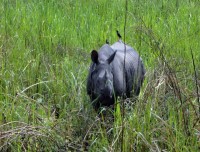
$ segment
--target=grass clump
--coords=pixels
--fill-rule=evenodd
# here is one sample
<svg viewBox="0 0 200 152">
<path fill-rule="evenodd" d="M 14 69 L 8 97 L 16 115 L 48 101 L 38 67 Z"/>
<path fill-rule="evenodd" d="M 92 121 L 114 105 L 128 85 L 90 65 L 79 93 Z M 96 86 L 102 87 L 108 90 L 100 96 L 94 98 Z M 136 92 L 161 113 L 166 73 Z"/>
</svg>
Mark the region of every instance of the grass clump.
<svg viewBox="0 0 200 152">
<path fill-rule="evenodd" d="M 53 0 L 45 1 L 2 0 L 0 4 L 0 129 L 0 151 L 120 151 L 199 151 L 200 143 L 199 118 L 200 114 L 199 91 L 199 60 L 200 56 L 199 51 L 200 45 L 199 8 L 200 3 L 194 0 L 186 1 L 173 0 L 165 1 L 154 0 L 150 1 L 142 1 L 132 0 L 128 1 L 128 5 L 126 29 L 126 43 L 134 47 L 140 54 L 147 70 L 145 82 L 138 100 L 129 109 L 125 109 L 124 118 L 120 117 L 122 113 L 120 106 L 111 115 L 115 115 L 114 122 L 110 114 L 104 118 L 97 117 L 86 93 L 86 78 L 90 63 L 90 51 L 103 45 L 107 38 L 111 44 L 117 40 L 115 30 L 119 30 L 124 36 L 125 1 L 107 1 L 103 0 L 89 1 L 57 1 Z"/>
</svg>

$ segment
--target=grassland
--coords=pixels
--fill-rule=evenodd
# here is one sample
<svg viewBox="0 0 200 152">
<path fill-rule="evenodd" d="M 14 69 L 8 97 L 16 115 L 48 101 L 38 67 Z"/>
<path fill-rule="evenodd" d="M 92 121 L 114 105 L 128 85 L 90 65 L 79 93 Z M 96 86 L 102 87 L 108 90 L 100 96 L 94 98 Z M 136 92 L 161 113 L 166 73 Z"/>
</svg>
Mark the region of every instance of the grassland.
<svg viewBox="0 0 200 152">
<path fill-rule="evenodd" d="M 0 151 L 82 151 L 86 150 L 93 151 L 177 151 L 199 151 L 200 147 L 200 105 L 199 101 L 200 87 L 200 42 L 200 2 L 196 0 L 166 0 L 162 1 L 156 0 L 146 1 L 128 0 L 128 10 L 125 9 L 125 1 L 117 0 L 113 1 L 101 0 L 62 0 L 58 1 L 54 0 L 0 0 Z M 120 105 L 114 113 L 115 122 L 100 119 L 92 108 L 89 98 L 86 93 L 86 79 L 90 61 L 90 50 L 100 48 L 107 38 L 113 44 L 117 39 L 115 30 L 120 30 L 127 43 L 135 48 L 140 54 L 143 59 L 147 71 L 145 81 L 139 98 L 132 107 L 125 111 L 125 116 L 121 120 Z M 125 29 L 124 28 L 126 14 L 127 18 Z"/>
</svg>

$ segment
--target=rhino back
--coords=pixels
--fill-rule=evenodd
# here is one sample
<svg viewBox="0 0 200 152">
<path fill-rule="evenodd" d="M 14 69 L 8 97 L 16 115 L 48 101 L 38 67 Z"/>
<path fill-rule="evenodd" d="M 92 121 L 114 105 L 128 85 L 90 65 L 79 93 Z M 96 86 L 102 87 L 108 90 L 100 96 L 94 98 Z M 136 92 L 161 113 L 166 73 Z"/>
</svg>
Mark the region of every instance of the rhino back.
<svg viewBox="0 0 200 152">
<path fill-rule="evenodd" d="M 137 71 L 139 67 L 140 69 L 142 65 L 143 66 L 142 60 L 139 55 L 133 48 L 128 45 L 125 45 L 120 39 L 119 41 L 115 43 L 110 47 L 115 51 L 120 52 L 121 59 L 121 61 L 123 57 L 123 61 L 125 56 L 125 61 L 127 65 L 132 67 L 133 66 L 136 71 L 137 68 Z M 126 50 L 126 55 L 124 54 L 125 52 L 125 48 Z M 140 70 L 142 70 L 141 68 Z"/>
<path fill-rule="evenodd" d="M 119 41 L 119 42 L 114 43 L 111 47 L 114 51 L 117 51 L 114 61 L 112 63 L 114 80 L 114 84 L 115 91 L 117 95 L 121 95 L 124 93 L 129 94 L 132 89 L 134 89 L 134 91 L 137 95 L 141 85 L 144 78 L 144 74 L 145 72 L 143 64 L 141 59 L 138 53 L 131 47 L 127 45 L 126 46 L 126 55 L 125 52 L 125 47 L 124 43 L 123 43 Z M 125 57 L 125 72 L 124 70 L 124 56 Z M 126 74 L 123 74 L 123 70 L 125 73 Z"/>
</svg>

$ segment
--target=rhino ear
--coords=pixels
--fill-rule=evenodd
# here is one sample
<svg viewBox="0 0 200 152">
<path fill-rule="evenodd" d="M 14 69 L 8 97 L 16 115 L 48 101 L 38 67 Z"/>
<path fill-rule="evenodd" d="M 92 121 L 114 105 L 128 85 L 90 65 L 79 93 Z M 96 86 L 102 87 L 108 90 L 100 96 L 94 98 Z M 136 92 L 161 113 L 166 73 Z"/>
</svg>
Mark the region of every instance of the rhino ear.
<svg viewBox="0 0 200 152">
<path fill-rule="evenodd" d="M 113 60 L 116 54 L 116 50 L 107 60 L 108 64 L 110 64 Z"/>
<path fill-rule="evenodd" d="M 98 62 L 98 52 L 95 50 L 94 49 L 91 53 L 91 58 L 93 62 L 97 64 Z"/>
</svg>

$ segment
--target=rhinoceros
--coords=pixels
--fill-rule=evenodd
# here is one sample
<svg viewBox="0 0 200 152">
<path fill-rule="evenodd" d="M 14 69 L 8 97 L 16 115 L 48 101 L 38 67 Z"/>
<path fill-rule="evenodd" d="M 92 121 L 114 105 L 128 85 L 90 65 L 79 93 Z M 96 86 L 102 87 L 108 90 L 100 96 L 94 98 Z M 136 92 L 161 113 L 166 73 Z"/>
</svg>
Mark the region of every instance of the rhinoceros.
<svg viewBox="0 0 200 152">
<path fill-rule="evenodd" d="M 102 106 L 109 106 L 114 104 L 116 97 L 120 96 L 124 96 L 128 98 L 132 95 L 138 96 L 144 79 L 145 73 L 145 69 L 142 60 L 137 52 L 130 46 L 123 43 L 121 39 L 118 41 L 113 44 L 114 45 L 105 44 L 100 48 L 98 52 L 94 49 L 91 53 L 91 59 L 92 61 L 87 79 L 87 93 L 89 96 L 96 111 Z"/>
</svg>

